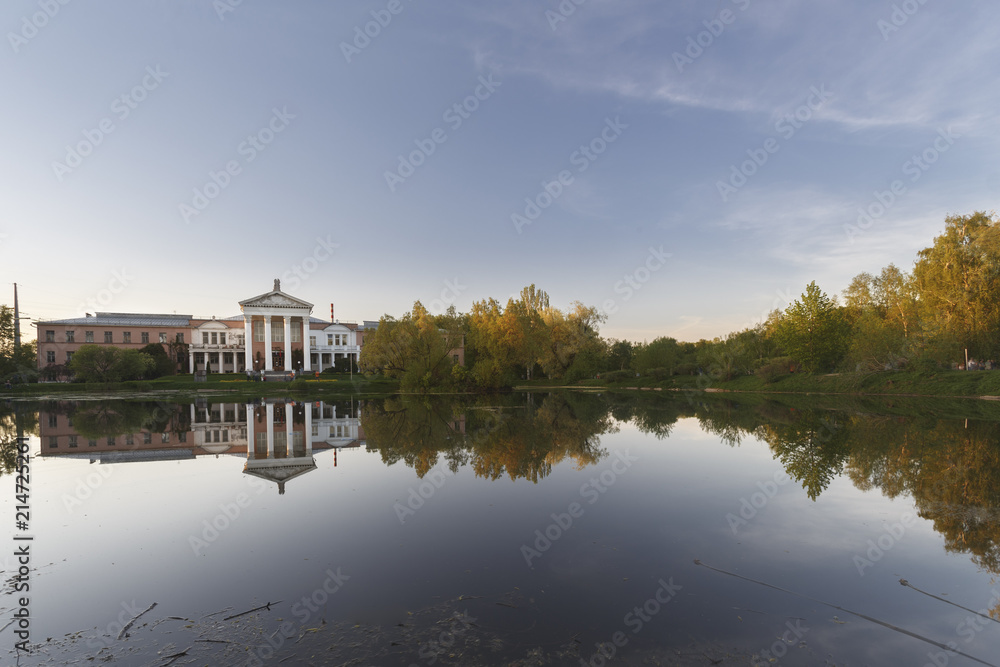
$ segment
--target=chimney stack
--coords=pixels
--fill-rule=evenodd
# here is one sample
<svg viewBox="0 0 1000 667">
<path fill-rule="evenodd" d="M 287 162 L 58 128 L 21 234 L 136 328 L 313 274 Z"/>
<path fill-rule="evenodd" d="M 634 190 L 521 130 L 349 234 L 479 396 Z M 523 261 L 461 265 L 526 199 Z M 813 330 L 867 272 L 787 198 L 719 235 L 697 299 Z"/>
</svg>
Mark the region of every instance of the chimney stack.
<svg viewBox="0 0 1000 667">
<path fill-rule="evenodd" d="M 334 313 L 334 305 L 332 302 L 330 305 L 331 322 L 335 322 Z"/>
</svg>

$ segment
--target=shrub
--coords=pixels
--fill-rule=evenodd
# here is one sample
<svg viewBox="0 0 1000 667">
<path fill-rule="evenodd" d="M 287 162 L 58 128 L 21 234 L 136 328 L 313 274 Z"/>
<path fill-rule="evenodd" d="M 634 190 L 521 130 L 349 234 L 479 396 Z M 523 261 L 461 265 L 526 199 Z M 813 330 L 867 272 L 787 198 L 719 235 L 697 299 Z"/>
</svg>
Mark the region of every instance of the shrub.
<svg viewBox="0 0 1000 667">
<path fill-rule="evenodd" d="M 601 374 L 601 378 L 609 382 L 623 382 L 635 378 L 635 372 L 630 370 L 619 370 L 617 371 L 612 371 Z"/>
<path fill-rule="evenodd" d="M 791 373 L 795 364 L 794 360 L 789 357 L 779 357 L 765 360 L 755 371 L 755 375 L 760 378 L 766 383 L 771 383 L 782 377 Z"/>
</svg>

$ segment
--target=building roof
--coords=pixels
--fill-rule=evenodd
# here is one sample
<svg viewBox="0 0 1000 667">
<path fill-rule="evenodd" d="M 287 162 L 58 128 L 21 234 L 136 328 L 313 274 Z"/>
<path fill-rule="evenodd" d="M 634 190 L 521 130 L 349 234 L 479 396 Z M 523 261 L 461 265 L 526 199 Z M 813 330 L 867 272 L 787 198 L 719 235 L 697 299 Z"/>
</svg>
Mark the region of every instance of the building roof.
<svg viewBox="0 0 1000 667">
<path fill-rule="evenodd" d="M 238 302 L 245 313 L 245 307 L 294 308 L 305 308 L 312 309 L 313 304 L 287 294 L 280 290 L 280 279 L 274 279 L 274 287 L 272 291 Z"/>
<path fill-rule="evenodd" d="M 47 324 L 60 325 L 111 325 L 134 326 L 160 326 L 169 327 L 188 326 L 192 318 L 191 315 L 164 314 L 96 312 L 94 316 L 81 317 L 58 320 L 49 320 L 37 322 L 39 326 Z"/>
</svg>

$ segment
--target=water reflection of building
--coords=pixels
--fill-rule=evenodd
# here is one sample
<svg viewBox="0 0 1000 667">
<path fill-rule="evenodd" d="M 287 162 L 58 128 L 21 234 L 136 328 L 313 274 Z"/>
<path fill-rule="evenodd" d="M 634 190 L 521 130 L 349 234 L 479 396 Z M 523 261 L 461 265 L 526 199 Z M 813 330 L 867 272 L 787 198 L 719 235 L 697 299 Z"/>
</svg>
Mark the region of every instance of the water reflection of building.
<svg viewBox="0 0 1000 667">
<path fill-rule="evenodd" d="M 366 443 L 353 404 L 339 406 L 323 402 L 287 402 L 283 399 L 270 400 L 259 404 L 213 403 L 201 399 L 190 405 L 173 404 L 103 403 L 84 403 L 60 402 L 38 412 L 42 455 L 86 458 L 96 463 L 190 459 L 200 456 L 236 455 L 248 458 L 244 472 L 276 482 L 282 494 L 285 482 L 316 467 L 313 453 L 333 451 L 333 465 L 337 466 L 337 449 L 358 448 Z"/>
<path fill-rule="evenodd" d="M 246 434 L 253 445 L 248 451 L 244 473 L 276 483 L 280 494 L 284 494 L 286 482 L 316 469 L 314 452 L 333 450 L 333 466 L 337 466 L 337 450 L 346 447 L 360 447 L 363 443 L 359 420 L 353 416 L 338 415 L 336 405 L 319 402 L 307 403 L 276 400 L 266 400 L 261 404 L 247 406 Z"/>
</svg>

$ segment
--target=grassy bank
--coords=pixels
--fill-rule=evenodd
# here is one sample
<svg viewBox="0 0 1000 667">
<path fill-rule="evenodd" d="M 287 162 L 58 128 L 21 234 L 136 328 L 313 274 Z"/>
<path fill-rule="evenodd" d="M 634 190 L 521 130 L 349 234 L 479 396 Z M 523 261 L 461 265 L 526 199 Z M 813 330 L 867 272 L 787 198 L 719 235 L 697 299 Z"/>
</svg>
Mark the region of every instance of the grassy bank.
<svg viewBox="0 0 1000 667">
<path fill-rule="evenodd" d="M 249 382 L 244 374 L 210 374 L 204 382 L 196 382 L 190 374 L 163 377 L 146 381 L 131 381 L 116 383 L 41 383 L 16 386 L 9 390 L 0 390 L 0 397 L 12 397 L 96 395 L 143 394 L 192 394 L 218 396 L 305 396 L 339 394 L 366 395 L 383 395 L 398 392 L 398 383 L 381 377 L 370 378 L 357 374 L 324 374 L 317 378 L 302 378 L 289 382 Z"/>
<path fill-rule="evenodd" d="M 573 386 L 619 389 L 635 388 L 669 390 L 698 390 L 732 392 L 868 395 L 879 396 L 1000 397 L 1000 371 L 964 371 L 942 370 L 933 372 L 907 371 L 890 371 L 874 373 L 853 373 L 819 374 L 798 373 L 786 375 L 769 382 L 755 376 L 742 376 L 728 381 L 712 379 L 708 376 L 676 376 L 662 380 L 650 377 L 631 378 L 620 382 L 608 382 L 596 379 L 585 380 Z M 543 388 L 553 386 L 550 381 L 523 382 L 522 388 Z"/>
</svg>

